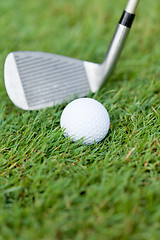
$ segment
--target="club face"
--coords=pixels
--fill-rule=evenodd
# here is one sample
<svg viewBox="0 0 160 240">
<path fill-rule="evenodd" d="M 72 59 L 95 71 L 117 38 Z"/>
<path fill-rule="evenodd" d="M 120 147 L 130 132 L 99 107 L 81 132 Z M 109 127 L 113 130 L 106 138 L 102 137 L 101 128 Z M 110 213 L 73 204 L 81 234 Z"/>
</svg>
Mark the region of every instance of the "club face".
<svg viewBox="0 0 160 240">
<path fill-rule="evenodd" d="M 91 90 L 87 72 L 85 68 L 93 64 L 88 62 L 86 67 L 85 61 L 75 59 L 54 54 L 37 52 L 19 51 L 17 52 L 13 52 L 8 55 L 5 62 L 4 73 L 6 90 L 12 102 L 20 108 L 27 110 L 33 110 L 40 109 L 53 106 L 55 104 L 60 104 L 68 99 L 72 99 L 76 96 L 77 97 L 81 97 L 86 96 L 87 92 Z"/>
<path fill-rule="evenodd" d="M 5 62 L 4 71 L 5 85 L 9 96 L 13 103 L 20 108 L 27 110 L 36 110 L 52 106 L 56 104 L 60 104 L 76 97 L 85 97 L 89 91 L 93 92 L 97 92 L 113 71 L 128 34 L 129 29 L 124 26 L 119 24 L 117 28 L 106 56 L 105 60 L 100 64 L 93 63 L 50 53 L 22 51 L 13 52 L 8 55 Z"/>
</svg>

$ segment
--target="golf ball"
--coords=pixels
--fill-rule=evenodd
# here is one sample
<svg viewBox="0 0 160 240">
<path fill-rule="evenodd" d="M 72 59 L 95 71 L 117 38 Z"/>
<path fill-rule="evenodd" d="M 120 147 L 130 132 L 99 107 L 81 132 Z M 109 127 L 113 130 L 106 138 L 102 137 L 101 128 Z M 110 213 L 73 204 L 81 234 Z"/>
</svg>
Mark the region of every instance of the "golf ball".
<svg viewBox="0 0 160 240">
<path fill-rule="evenodd" d="M 92 144 L 97 143 L 103 139 L 107 134 L 109 129 L 110 123 L 110 119 L 107 111 L 105 107 L 100 103 L 96 100 L 89 98 L 80 98 L 73 101 L 66 106 L 62 113 L 60 121 L 61 128 L 64 129 L 64 134 L 65 138 L 66 136 L 70 137 L 74 142 L 83 138 L 83 143 L 88 144 Z"/>
</svg>

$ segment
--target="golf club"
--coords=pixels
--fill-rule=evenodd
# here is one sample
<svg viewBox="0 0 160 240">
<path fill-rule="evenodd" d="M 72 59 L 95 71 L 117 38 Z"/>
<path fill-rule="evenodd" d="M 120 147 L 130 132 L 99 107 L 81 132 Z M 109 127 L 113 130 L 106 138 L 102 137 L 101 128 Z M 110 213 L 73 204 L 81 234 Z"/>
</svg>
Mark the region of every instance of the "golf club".
<svg viewBox="0 0 160 240">
<path fill-rule="evenodd" d="M 73 99 L 75 97 L 83 97 L 90 91 L 94 93 L 97 92 L 113 71 L 131 27 L 135 14 L 136 9 L 140 0 L 129 0 L 126 8 L 122 15 L 104 60 L 101 64 L 93 63 L 55 54 L 32 51 L 17 51 L 9 53 L 5 61 L 4 70 L 4 76 L 6 89 L 10 98 L 15 105 L 25 110 L 36 110 L 52 106 L 56 104 L 60 104 L 65 101 Z"/>
</svg>

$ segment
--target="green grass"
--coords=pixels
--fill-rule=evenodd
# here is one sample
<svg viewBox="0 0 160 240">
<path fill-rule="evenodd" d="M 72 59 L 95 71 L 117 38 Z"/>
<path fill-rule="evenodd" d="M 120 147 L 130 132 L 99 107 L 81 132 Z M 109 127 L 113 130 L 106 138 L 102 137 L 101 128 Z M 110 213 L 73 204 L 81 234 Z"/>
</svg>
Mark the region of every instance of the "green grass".
<svg viewBox="0 0 160 240">
<path fill-rule="evenodd" d="M 31 1 L 20 1 L 16 0 L 10 1 L 1 0 L 0 17 L 0 55 L 1 59 L 0 72 L 0 165 L 0 239 L 25 240 L 31 239 L 58 240 L 107 240 L 160 240 L 160 96 L 160 34 L 159 27 L 160 17 L 159 13 L 160 5 L 159 0 L 150 1 L 150 0 L 141 1 L 133 27 L 124 50 L 113 75 L 98 93 L 90 96 L 101 102 L 108 110 L 111 121 L 111 127 L 108 135 L 101 143 L 91 146 L 86 146 L 76 143 L 64 138 L 60 129 L 60 117 L 65 105 L 58 106 L 38 111 L 23 111 L 14 106 L 9 99 L 5 90 L 3 76 L 3 66 L 6 55 L 12 50 L 36 50 L 56 53 L 95 62 L 102 61 L 118 20 L 125 5 L 126 1 L 96 0 L 89 1 L 81 0 L 55 1 L 47 0 Z"/>
</svg>

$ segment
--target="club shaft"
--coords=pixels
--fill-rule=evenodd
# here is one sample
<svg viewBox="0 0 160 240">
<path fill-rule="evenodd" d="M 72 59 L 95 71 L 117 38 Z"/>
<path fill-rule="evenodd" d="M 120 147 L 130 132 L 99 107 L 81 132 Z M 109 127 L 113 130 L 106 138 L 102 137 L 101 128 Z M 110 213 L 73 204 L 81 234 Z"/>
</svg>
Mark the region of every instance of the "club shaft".
<svg viewBox="0 0 160 240">
<path fill-rule="evenodd" d="M 125 11 L 132 14 L 135 14 L 135 12 L 137 8 L 138 4 L 140 0 L 129 0 L 127 5 Z"/>
<path fill-rule="evenodd" d="M 110 45 L 103 63 L 102 62 L 102 67 L 104 75 L 104 79 L 107 79 L 113 71 L 115 67 L 120 55 L 126 40 L 130 29 L 132 25 L 132 23 L 134 19 L 136 9 L 140 0 L 129 0 L 126 8 L 122 15 L 122 16 L 117 27 L 114 35 Z"/>
</svg>

